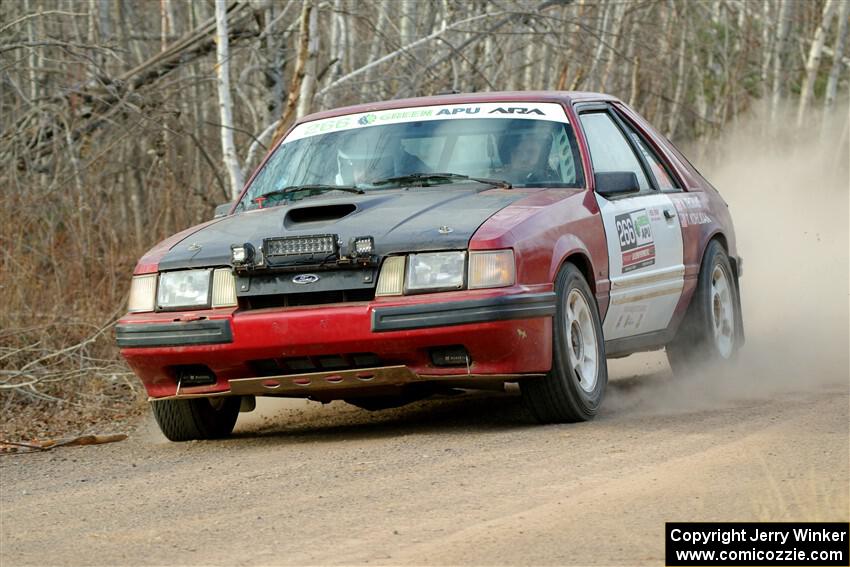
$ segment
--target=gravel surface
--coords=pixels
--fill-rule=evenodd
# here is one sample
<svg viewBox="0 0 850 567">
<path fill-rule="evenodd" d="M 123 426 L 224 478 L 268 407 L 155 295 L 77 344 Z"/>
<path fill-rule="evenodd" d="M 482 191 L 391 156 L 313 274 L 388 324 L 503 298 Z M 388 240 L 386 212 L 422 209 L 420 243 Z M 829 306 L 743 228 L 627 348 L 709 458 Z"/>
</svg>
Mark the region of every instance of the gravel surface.
<svg viewBox="0 0 850 567">
<path fill-rule="evenodd" d="M 657 355 L 644 355 L 633 362 L 614 361 L 606 408 L 594 423 L 538 427 L 529 420 L 516 395 L 474 395 L 429 401 L 373 414 L 339 402 L 325 406 L 305 401 L 261 400 L 257 412 L 241 415 L 234 438 L 213 442 L 169 443 L 149 417 L 140 421 L 127 442 L 0 457 L 0 561 L 1 565 L 350 564 L 545 564 L 606 565 L 663 564 L 664 521 L 847 520 L 849 515 L 848 385 L 840 380 L 804 387 L 718 390 L 711 376 L 692 382 L 672 378 Z"/>
</svg>

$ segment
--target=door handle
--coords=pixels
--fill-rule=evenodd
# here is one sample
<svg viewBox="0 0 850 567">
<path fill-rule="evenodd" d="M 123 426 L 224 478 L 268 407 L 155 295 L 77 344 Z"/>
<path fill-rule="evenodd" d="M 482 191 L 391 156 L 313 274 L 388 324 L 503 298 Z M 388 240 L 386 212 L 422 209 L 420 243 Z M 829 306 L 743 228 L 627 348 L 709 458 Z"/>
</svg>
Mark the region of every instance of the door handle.
<svg viewBox="0 0 850 567">
<path fill-rule="evenodd" d="M 672 220 L 675 216 L 670 210 L 666 209 L 664 209 L 663 213 L 665 218 L 668 220 Z"/>
</svg>

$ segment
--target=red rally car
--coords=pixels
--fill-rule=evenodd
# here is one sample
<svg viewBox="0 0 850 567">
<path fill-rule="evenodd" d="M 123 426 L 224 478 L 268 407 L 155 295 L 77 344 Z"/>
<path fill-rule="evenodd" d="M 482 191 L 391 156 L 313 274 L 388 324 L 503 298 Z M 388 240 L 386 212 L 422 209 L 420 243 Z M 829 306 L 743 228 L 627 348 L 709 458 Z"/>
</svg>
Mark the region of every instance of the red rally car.
<svg viewBox="0 0 850 567">
<path fill-rule="evenodd" d="M 429 97 L 354 106 L 311 115 L 295 124 L 252 176 L 239 199 L 213 220 L 184 231 L 158 244 L 140 260 L 133 275 L 128 312 L 115 329 L 122 355 L 146 386 L 157 422 L 171 441 L 228 436 L 240 411 L 251 411 L 256 396 L 304 397 L 323 402 L 340 399 L 369 410 L 391 407 L 434 394 L 462 389 L 503 389 L 506 382 L 517 382 L 529 411 L 541 422 L 587 421 L 597 413 L 607 384 L 606 358 L 665 347 L 674 371 L 694 363 L 728 361 L 744 341 L 738 284 L 742 269 L 727 204 L 685 157 L 632 109 L 609 95 L 575 92 L 511 92 Z"/>
</svg>

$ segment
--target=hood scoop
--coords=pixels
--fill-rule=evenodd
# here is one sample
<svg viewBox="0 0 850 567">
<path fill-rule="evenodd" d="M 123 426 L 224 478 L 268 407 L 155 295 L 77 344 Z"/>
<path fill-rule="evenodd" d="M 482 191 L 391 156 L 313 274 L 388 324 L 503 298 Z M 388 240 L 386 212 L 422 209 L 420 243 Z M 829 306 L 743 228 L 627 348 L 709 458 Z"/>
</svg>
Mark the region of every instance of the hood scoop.
<svg viewBox="0 0 850 567">
<path fill-rule="evenodd" d="M 304 228 L 304 225 L 313 225 L 335 221 L 347 216 L 356 211 L 357 209 L 356 205 L 349 203 L 343 204 L 334 204 L 315 206 L 294 208 L 289 210 L 284 220 L 284 226 L 287 228 Z"/>
</svg>

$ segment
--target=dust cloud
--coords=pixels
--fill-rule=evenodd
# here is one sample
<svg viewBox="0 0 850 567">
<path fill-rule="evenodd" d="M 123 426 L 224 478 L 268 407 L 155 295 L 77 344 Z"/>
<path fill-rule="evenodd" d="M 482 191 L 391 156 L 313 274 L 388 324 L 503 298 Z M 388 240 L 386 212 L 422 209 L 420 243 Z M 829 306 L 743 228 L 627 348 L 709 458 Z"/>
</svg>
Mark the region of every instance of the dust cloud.
<svg viewBox="0 0 850 567">
<path fill-rule="evenodd" d="M 726 134 L 706 148 L 683 148 L 729 204 L 736 230 L 739 253 L 744 257 L 744 273 L 741 283 L 746 342 L 733 369 L 709 369 L 687 376 L 671 376 L 662 353 L 648 353 L 610 362 L 611 386 L 608 409 L 658 412 L 707 409 L 753 399 L 804 395 L 808 391 L 825 389 L 846 396 L 848 389 L 848 351 L 850 323 L 848 245 L 848 194 L 848 103 L 825 119 L 813 112 L 806 127 L 797 128 L 791 110 L 772 122 L 766 112 L 757 110 L 728 129 Z"/>
</svg>

